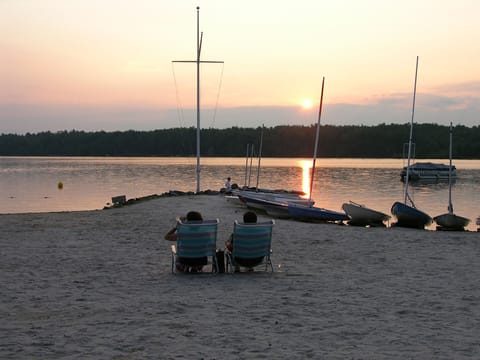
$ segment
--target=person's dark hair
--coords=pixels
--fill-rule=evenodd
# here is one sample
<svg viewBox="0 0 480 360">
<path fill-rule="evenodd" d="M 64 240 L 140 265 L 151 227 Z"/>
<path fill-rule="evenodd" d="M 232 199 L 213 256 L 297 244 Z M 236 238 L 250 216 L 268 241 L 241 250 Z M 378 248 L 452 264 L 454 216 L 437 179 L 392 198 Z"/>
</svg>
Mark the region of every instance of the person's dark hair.
<svg viewBox="0 0 480 360">
<path fill-rule="evenodd" d="M 244 213 L 243 217 L 244 223 L 256 223 L 257 221 L 257 216 L 254 212 L 250 211 L 249 211 L 245 213 Z"/>
<path fill-rule="evenodd" d="M 186 217 L 187 219 L 187 221 L 201 221 L 203 220 L 202 216 L 199 212 L 195 211 L 192 211 L 188 212 Z"/>
</svg>

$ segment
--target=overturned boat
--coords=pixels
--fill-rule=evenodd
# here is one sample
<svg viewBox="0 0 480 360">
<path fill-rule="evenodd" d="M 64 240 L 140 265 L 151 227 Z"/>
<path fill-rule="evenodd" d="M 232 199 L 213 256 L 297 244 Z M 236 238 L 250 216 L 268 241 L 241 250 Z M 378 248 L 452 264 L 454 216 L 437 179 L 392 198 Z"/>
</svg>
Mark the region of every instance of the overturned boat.
<svg viewBox="0 0 480 360">
<path fill-rule="evenodd" d="M 397 222 L 394 224 L 397 226 L 410 228 L 423 229 L 433 223 L 433 219 L 429 215 L 413 206 L 410 206 L 404 203 L 399 202 L 395 202 L 392 206 L 391 211 L 392 215 L 396 216 Z"/>
<path fill-rule="evenodd" d="M 384 222 L 388 221 L 392 217 L 380 211 L 371 209 L 363 205 L 351 201 L 343 204 L 342 208 L 349 217 L 351 219 L 347 222 L 351 225 L 360 226 L 385 226 Z"/>
</svg>

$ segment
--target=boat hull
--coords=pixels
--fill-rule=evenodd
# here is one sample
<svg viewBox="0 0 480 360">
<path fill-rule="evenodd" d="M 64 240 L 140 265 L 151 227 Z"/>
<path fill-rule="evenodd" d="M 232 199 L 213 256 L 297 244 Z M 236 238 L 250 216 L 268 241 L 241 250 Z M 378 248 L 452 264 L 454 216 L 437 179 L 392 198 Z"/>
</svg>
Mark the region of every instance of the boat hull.
<svg viewBox="0 0 480 360">
<path fill-rule="evenodd" d="M 291 217 L 298 220 L 311 221 L 342 221 L 349 220 L 349 217 L 344 213 L 326 209 L 310 206 L 304 206 L 298 205 L 288 204 L 288 212 Z"/>
<path fill-rule="evenodd" d="M 395 202 L 392 206 L 391 211 L 392 215 L 396 216 L 397 222 L 394 224 L 397 226 L 411 228 L 423 229 L 427 226 L 431 224 L 433 220 L 429 215 L 415 208 L 400 202 Z"/>
<path fill-rule="evenodd" d="M 298 198 L 300 197 L 292 197 L 270 196 L 266 197 L 262 196 L 243 195 L 239 194 L 238 197 L 246 206 L 252 208 L 268 212 L 268 210 L 273 211 L 273 209 L 278 209 L 279 212 L 286 208 L 288 204 L 296 204 L 308 206 L 313 205 L 313 200 Z M 287 211 L 282 211 L 285 213 Z"/>
<path fill-rule="evenodd" d="M 384 222 L 389 220 L 391 217 L 386 214 L 366 207 L 362 205 L 351 202 L 349 203 L 343 203 L 342 208 L 349 217 L 350 218 L 349 223 L 350 225 L 367 226 L 384 226 Z"/>
<path fill-rule="evenodd" d="M 234 195 L 225 195 L 224 197 L 227 203 L 238 206 L 244 206 L 244 203 L 240 200 L 238 196 Z"/>
<path fill-rule="evenodd" d="M 465 227 L 470 223 L 470 219 L 456 215 L 452 213 L 446 213 L 441 215 L 434 217 L 434 219 L 437 224 L 440 227 L 444 229 L 453 230 L 464 230 Z"/>
<path fill-rule="evenodd" d="M 235 195 L 240 196 L 244 198 L 250 198 L 269 201 L 274 202 L 297 202 L 301 204 L 309 205 L 313 205 L 314 201 L 310 199 L 304 198 L 298 193 L 292 192 L 280 192 L 268 191 L 270 192 L 262 191 L 249 191 L 241 190 L 234 193 Z"/>
<path fill-rule="evenodd" d="M 278 196 L 278 194 L 270 193 L 261 193 L 245 192 L 243 191 L 238 193 L 238 197 L 242 204 L 247 206 L 247 207 L 263 211 L 269 215 L 273 217 L 284 218 L 289 218 L 288 209 L 288 201 L 298 201 L 302 203 L 304 202 L 308 204 L 310 201 L 306 199 L 302 199 L 297 195 L 287 195 L 287 197 Z"/>
<path fill-rule="evenodd" d="M 272 205 L 268 204 L 270 205 L 265 205 L 264 208 L 265 212 L 272 217 L 284 219 L 286 219 L 290 218 L 290 214 L 288 212 L 288 205 L 286 204 L 276 204 Z"/>
</svg>

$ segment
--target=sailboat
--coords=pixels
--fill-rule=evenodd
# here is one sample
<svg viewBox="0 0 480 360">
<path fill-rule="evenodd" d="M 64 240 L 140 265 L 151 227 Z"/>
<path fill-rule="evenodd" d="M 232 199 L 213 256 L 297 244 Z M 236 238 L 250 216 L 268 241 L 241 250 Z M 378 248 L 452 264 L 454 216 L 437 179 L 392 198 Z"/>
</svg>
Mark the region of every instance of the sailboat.
<svg viewBox="0 0 480 360">
<path fill-rule="evenodd" d="M 310 206 L 314 204 L 313 200 L 304 198 L 302 193 L 294 191 L 259 189 L 260 162 L 262 153 L 263 135 L 263 125 L 260 142 L 260 146 L 257 171 L 257 178 L 256 187 L 252 188 L 245 187 L 241 189 L 234 190 L 233 194 L 240 202 L 248 207 L 264 211 L 271 216 L 285 218 L 289 218 L 287 205 L 291 203 L 296 204 L 308 205 Z M 247 180 L 248 160 L 248 147 L 247 149 L 247 158 L 245 180 Z M 253 143 L 252 145 L 252 156 L 253 154 Z"/>
<path fill-rule="evenodd" d="M 196 6 L 197 14 L 197 31 L 196 52 L 197 56 L 196 60 L 180 60 L 172 61 L 172 63 L 196 63 L 196 117 L 197 121 L 196 132 L 196 173 L 197 177 L 196 194 L 200 193 L 200 174 L 201 170 L 200 163 L 200 64 L 205 63 L 225 63 L 222 61 L 207 61 L 201 60 L 201 49 L 203 36 L 203 32 L 199 32 L 199 15 L 200 7 Z"/>
<path fill-rule="evenodd" d="M 452 146 L 452 123 L 450 123 L 450 138 L 449 161 L 449 194 L 448 213 L 447 213 L 434 217 L 435 222 L 440 226 L 436 229 L 443 230 L 453 230 L 462 231 L 469 224 L 471 220 L 467 218 L 454 214 L 453 206 L 452 201 L 452 151 L 453 153 Z"/>
<path fill-rule="evenodd" d="M 293 218 L 298 220 L 309 221 L 342 221 L 350 219 L 345 213 L 335 211 L 317 207 L 288 203 L 288 214 Z M 314 150 L 312 169 L 310 184 L 310 192 L 309 197 L 311 198 L 313 187 L 313 183 L 317 153 L 321 116 L 323 101 L 324 83 L 325 79 L 323 76 L 322 84 L 319 111 Z"/>
<path fill-rule="evenodd" d="M 360 226 L 385 226 L 384 222 L 388 221 L 391 217 L 385 213 L 369 208 L 362 204 L 357 203 L 352 201 L 348 201 L 350 202 L 342 204 L 342 208 L 349 217 L 350 219 L 348 222 L 349 225 Z"/>
<path fill-rule="evenodd" d="M 415 104 L 417 79 L 418 67 L 418 55 L 416 61 L 415 79 L 414 86 L 412 112 L 410 127 L 410 133 L 408 147 L 408 159 L 406 171 L 407 171 L 406 175 L 404 197 L 404 202 L 396 202 L 392 205 L 391 212 L 397 219 L 396 226 L 423 229 L 432 223 L 433 219 L 427 214 L 417 209 L 408 193 L 409 177 L 413 138 L 413 128 Z M 410 201 L 411 205 L 407 205 L 407 201 Z"/>
</svg>

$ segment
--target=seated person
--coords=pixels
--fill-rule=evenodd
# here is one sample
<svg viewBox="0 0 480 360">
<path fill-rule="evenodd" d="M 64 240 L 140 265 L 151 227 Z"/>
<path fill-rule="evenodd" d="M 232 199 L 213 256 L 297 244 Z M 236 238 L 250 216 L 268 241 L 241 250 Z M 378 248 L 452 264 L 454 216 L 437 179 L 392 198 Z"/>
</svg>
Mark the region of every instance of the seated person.
<svg viewBox="0 0 480 360">
<path fill-rule="evenodd" d="M 261 263 L 264 257 L 255 258 L 243 258 L 235 257 L 234 260 L 238 265 L 251 268 Z M 243 216 L 243 220 L 244 224 L 253 224 L 257 223 L 257 215 L 251 211 L 246 211 Z M 233 248 L 233 233 L 226 242 L 225 240 L 225 244 L 228 251 L 232 252 Z"/>
<path fill-rule="evenodd" d="M 180 272 L 201 272 L 203 268 L 208 262 L 207 257 L 195 258 L 187 258 L 177 257 L 176 262 L 176 270 Z M 179 218 L 183 222 L 194 222 L 203 221 L 202 215 L 198 212 L 194 211 L 189 211 L 186 216 Z M 176 226 L 168 231 L 164 238 L 169 241 L 177 241 L 178 235 Z"/>
</svg>

